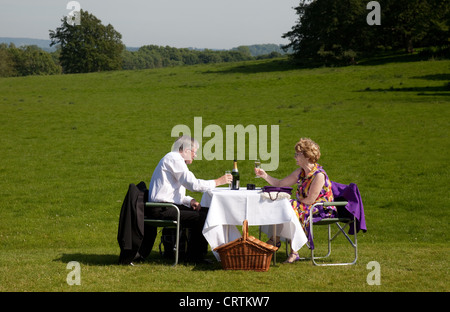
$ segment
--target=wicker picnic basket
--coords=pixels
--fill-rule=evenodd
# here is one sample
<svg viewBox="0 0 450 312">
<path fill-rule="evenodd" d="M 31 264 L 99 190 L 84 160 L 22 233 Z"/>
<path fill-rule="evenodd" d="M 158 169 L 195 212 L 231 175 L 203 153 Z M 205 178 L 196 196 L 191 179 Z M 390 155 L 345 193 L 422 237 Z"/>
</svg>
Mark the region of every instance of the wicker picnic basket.
<svg viewBox="0 0 450 312">
<path fill-rule="evenodd" d="M 261 241 L 252 236 L 248 236 L 248 221 L 244 219 L 243 228 L 243 236 L 233 241 L 215 248 L 214 251 L 218 252 L 220 257 L 223 269 L 228 270 L 245 270 L 264 271 L 268 271 L 273 253 L 279 249 L 274 246 Z"/>
</svg>

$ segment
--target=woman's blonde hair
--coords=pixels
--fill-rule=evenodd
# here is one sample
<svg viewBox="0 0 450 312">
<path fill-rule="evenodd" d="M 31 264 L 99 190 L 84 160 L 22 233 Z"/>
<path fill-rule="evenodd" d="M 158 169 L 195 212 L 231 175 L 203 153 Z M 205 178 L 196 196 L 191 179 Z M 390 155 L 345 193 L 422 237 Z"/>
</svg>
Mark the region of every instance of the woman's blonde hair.
<svg viewBox="0 0 450 312">
<path fill-rule="evenodd" d="M 317 163 L 321 155 L 319 145 L 312 140 L 308 138 L 301 138 L 299 142 L 297 142 L 295 146 L 295 150 L 297 153 L 301 153 L 308 159 L 313 163 Z"/>
</svg>

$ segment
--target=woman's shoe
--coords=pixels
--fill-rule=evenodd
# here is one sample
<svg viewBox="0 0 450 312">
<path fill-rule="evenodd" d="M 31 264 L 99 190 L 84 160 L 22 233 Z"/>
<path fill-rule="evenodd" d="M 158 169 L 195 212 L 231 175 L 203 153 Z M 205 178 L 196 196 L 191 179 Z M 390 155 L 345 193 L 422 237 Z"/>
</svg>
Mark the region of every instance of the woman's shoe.
<svg viewBox="0 0 450 312">
<path fill-rule="evenodd" d="M 285 262 L 283 263 L 293 263 L 300 260 L 299 254 L 295 252 L 291 252 L 289 256 Z"/>
<path fill-rule="evenodd" d="M 272 245 L 274 245 L 279 248 L 280 246 L 281 248 L 281 240 L 280 242 L 278 238 L 276 243 L 275 245 L 272 238 L 271 238 L 265 243 Z"/>
</svg>

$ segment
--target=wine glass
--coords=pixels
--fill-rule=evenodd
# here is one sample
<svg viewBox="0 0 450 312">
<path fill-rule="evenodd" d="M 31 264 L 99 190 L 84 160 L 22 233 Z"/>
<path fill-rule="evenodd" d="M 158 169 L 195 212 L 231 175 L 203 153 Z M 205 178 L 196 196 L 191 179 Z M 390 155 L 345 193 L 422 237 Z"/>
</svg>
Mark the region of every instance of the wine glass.
<svg viewBox="0 0 450 312">
<path fill-rule="evenodd" d="M 227 175 L 231 175 L 231 171 L 230 170 L 226 170 L 225 173 Z M 229 188 L 231 189 L 231 181 L 229 184 Z"/>
<path fill-rule="evenodd" d="M 255 160 L 255 169 L 257 169 L 261 168 L 261 164 L 260 160 L 256 159 L 258 160 Z M 256 175 L 256 178 L 260 178 L 260 177 Z"/>
</svg>

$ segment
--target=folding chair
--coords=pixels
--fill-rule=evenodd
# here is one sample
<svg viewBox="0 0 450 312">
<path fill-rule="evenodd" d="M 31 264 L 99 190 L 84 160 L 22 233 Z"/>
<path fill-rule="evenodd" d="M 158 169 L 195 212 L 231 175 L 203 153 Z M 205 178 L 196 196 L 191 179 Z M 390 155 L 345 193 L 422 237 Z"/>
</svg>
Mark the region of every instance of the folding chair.
<svg viewBox="0 0 450 312">
<path fill-rule="evenodd" d="M 144 218 L 144 223 L 156 227 L 165 227 L 176 228 L 176 240 L 174 248 L 175 254 L 175 262 L 173 266 L 176 266 L 178 263 L 179 252 L 180 230 L 180 213 L 179 209 L 176 205 L 169 203 L 164 203 L 146 202 L 145 207 L 155 208 L 166 207 L 172 207 L 176 209 L 177 213 L 177 220 L 164 220 L 152 219 Z"/>
<path fill-rule="evenodd" d="M 357 259 L 357 236 L 356 217 L 350 218 L 345 217 L 329 218 L 325 218 L 319 221 L 313 222 L 313 214 L 310 214 L 309 218 L 309 222 L 310 236 L 313 242 L 312 246 L 310 246 L 312 263 L 317 266 L 324 266 L 347 265 L 352 265 L 356 263 Z M 329 257 L 331 253 L 331 243 L 341 232 L 348 241 L 354 250 L 354 259 L 352 262 L 344 263 L 339 262 L 337 263 L 318 263 L 314 260 L 319 259 L 323 259 Z M 319 257 L 314 255 L 314 247 L 313 228 L 322 225 L 328 225 L 328 253 L 324 256 Z M 338 201 L 334 202 L 323 202 L 312 205 L 311 210 L 312 210 L 317 206 L 329 206 L 344 207 L 349 203 L 346 201 Z M 344 231 L 347 226 L 353 226 L 353 234 L 354 238 L 353 241 L 345 231 Z M 332 237 L 331 235 L 331 227 L 332 223 L 336 225 L 338 230 Z M 300 258 L 303 259 L 309 259 L 307 258 Z M 345 226 L 341 226 L 342 223 Z"/>
</svg>

